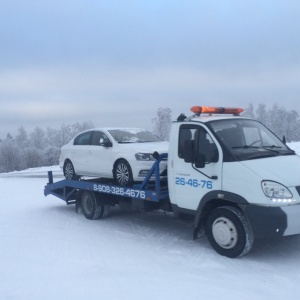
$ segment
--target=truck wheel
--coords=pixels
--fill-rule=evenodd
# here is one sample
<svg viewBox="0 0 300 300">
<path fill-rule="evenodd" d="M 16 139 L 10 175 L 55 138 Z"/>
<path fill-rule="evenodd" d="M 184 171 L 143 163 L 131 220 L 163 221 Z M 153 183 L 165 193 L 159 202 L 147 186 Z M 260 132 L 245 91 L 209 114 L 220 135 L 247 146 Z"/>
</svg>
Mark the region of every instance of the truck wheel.
<svg viewBox="0 0 300 300">
<path fill-rule="evenodd" d="M 78 180 L 79 178 L 79 177 L 75 172 L 74 166 L 73 165 L 71 161 L 70 160 L 66 160 L 65 164 L 64 162 L 63 171 L 64 175 L 66 179 L 74 180 Z"/>
<path fill-rule="evenodd" d="M 223 206 L 225 207 L 220 207 L 213 210 L 208 217 L 206 224 L 206 232 L 209 241 L 213 248 L 221 255 L 226 256 L 230 258 L 234 258 L 245 254 L 250 251 L 252 247 L 254 238 L 252 230 L 249 223 L 244 215 L 241 210 L 235 207 L 227 206 Z"/>
<path fill-rule="evenodd" d="M 93 220 L 106 217 L 108 214 L 110 205 L 106 204 L 101 204 L 100 200 L 96 198 L 95 194 L 91 192 L 87 191 L 82 192 L 81 201 L 81 206 L 84 216 L 88 219 Z"/>
<path fill-rule="evenodd" d="M 133 182 L 133 178 L 131 168 L 129 164 L 126 160 L 122 159 L 118 161 L 115 164 L 113 171 L 114 179 L 118 185 L 123 186 L 128 186 L 132 185 Z"/>
</svg>

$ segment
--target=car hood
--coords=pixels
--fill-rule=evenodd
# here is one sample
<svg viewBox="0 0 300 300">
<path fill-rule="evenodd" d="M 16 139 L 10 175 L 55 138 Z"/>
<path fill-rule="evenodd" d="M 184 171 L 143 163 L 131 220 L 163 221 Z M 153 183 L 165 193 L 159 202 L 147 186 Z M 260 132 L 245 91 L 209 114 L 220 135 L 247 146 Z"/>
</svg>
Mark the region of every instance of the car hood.
<svg viewBox="0 0 300 300">
<path fill-rule="evenodd" d="M 147 153 L 151 153 L 151 154 L 156 151 L 160 154 L 169 152 L 168 151 L 169 143 L 164 141 L 165 142 L 156 142 L 136 143 L 130 143 L 118 144 L 118 148 L 121 149 L 128 149 L 136 152 Z"/>
<path fill-rule="evenodd" d="M 273 180 L 281 183 L 287 186 L 296 186 L 300 185 L 300 171 L 299 173 L 300 165 L 300 157 L 297 155 L 291 155 L 287 156 L 282 156 L 260 159 L 240 162 L 245 166 L 261 177 L 264 180 Z"/>
</svg>

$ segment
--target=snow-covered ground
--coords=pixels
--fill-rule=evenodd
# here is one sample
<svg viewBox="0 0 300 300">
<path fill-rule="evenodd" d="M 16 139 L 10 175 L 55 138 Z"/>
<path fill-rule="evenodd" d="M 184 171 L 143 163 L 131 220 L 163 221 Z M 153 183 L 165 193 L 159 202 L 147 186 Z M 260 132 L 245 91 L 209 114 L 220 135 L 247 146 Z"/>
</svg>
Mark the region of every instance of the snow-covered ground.
<svg viewBox="0 0 300 300">
<path fill-rule="evenodd" d="M 62 201 L 52 196 L 45 197 L 43 193 L 48 167 L 0 175 L 1 204 L 0 219 L 0 299 L 44 300 L 53 299 L 222 299 L 252 299 L 299 299 L 300 295 L 300 236 L 292 236 L 279 239 L 257 240 L 249 254 L 237 259 L 231 259 L 218 255 L 211 247 L 205 236 L 193 242 L 191 223 L 175 219 L 171 214 L 124 211 L 114 208 L 107 219 L 92 221 L 85 219 L 81 213 L 77 214 L 73 205 L 68 206 Z M 288 145 L 300 154 L 300 143 L 292 143 Z M 59 167 L 51 167 L 57 178 L 62 175 Z"/>
</svg>

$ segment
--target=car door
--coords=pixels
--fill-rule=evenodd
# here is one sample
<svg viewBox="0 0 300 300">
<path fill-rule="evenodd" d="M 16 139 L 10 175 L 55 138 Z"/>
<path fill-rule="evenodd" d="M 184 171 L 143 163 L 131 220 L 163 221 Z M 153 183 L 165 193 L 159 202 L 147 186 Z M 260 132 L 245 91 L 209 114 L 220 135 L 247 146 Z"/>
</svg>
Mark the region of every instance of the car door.
<svg viewBox="0 0 300 300">
<path fill-rule="evenodd" d="M 112 168 L 113 168 L 111 160 L 112 144 L 110 140 L 106 134 L 102 131 L 93 131 L 90 146 L 89 145 L 87 168 L 89 170 L 89 174 L 92 176 L 108 177 L 112 177 Z"/>
<path fill-rule="evenodd" d="M 215 139 L 207 131 L 203 126 L 190 124 L 185 124 L 180 126 L 179 131 L 178 151 L 177 156 L 174 161 L 172 176 L 174 176 L 173 180 L 174 184 L 174 202 L 180 207 L 193 210 L 197 209 L 199 202 L 204 195 L 211 191 L 221 189 L 221 182 L 222 164 L 221 149 L 219 145 L 217 145 Z M 185 146 L 187 141 L 193 141 L 196 153 L 198 151 L 205 154 L 205 167 L 198 168 L 196 163 L 185 162 L 185 154 L 186 148 Z"/>
<path fill-rule="evenodd" d="M 71 149 L 70 157 L 76 172 L 79 175 L 86 175 L 87 170 L 86 165 L 87 167 L 90 139 L 91 139 L 92 131 L 87 131 L 89 132 L 84 132 L 76 137 L 74 140 L 74 143 Z"/>
</svg>

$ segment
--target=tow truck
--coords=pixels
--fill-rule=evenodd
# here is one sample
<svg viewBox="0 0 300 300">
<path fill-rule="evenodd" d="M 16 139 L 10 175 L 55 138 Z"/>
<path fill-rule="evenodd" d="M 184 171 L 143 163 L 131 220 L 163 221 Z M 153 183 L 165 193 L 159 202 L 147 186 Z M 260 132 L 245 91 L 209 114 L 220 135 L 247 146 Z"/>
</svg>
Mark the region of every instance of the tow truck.
<svg viewBox="0 0 300 300">
<path fill-rule="evenodd" d="M 193 238 L 196 239 L 200 233 L 205 233 L 212 247 L 221 255 L 233 258 L 244 255 L 250 251 L 255 238 L 277 237 L 300 234 L 300 157 L 279 138 L 260 122 L 241 116 L 243 109 L 205 106 L 192 106 L 193 115 L 187 117 L 182 113 L 172 125 L 168 153 L 154 153 L 155 162 L 143 182 L 128 186 L 119 186 L 107 179 L 102 178 L 79 180 L 66 179 L 54 183 L 51 171 L 47 174 L 49 181 L 44 190 L 45 197 L 50 194 L 64 200 L 68 204 L 75 204 L 76 211 L 81 208 L 86 219 L 99 219 L 107 216 L 111 206 L 129 207 L 147 210 L 161 210 L 172 212 L 177 216 L 189 216 L 193 221 Z M 162 180 L 159 173 L 159 164 L 164 159 L 168 159 L 168 179 Z"/>
</svg>

